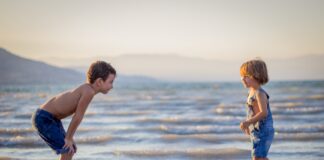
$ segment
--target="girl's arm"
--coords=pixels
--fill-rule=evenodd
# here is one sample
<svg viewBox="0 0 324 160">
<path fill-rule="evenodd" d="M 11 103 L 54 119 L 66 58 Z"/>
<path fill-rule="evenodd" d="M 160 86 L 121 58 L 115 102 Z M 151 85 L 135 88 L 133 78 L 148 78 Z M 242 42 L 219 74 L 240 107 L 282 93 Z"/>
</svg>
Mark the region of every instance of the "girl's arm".
<svg viewBox="0 0 324 160">
<path fill-rule="evenodd" d="M 258 106 L 260 112 L 259 112 L 256 114 L 251 118 L 243 122 L 243 127 L 245 128 L 249 126 L 251 124 L 253 124 L 263 119 L 267 116 L 268 112 L 267 114 L 267 97 L 265 93 L 257 91 L 256 96 L 256 98 Z"/>
</svg>

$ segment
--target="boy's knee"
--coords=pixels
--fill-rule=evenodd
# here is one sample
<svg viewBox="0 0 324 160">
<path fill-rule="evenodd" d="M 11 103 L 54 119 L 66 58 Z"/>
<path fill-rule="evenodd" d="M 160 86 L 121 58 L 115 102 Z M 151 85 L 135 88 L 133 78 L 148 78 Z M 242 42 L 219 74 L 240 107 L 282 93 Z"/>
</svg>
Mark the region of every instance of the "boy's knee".
<svg viewBox="0 0 324 160">
<path fill-rule="evenodd" d="M 267 158 L 259 158 L 253 157 L 253 160 L 270 160 Z"/>
<path fill-rule="evenodd" d="M 61 154 L 60 160 L 71 160 L 74 154 L 75 153 L 63 153 L 65 154 Z"/>
</svg>

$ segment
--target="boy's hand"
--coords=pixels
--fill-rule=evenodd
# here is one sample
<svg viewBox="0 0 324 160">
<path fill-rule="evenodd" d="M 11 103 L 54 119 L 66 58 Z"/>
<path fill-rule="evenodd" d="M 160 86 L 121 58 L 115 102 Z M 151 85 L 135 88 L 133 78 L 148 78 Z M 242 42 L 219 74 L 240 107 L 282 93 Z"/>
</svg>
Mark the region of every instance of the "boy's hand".
<svg viewBox="0 0 324 160">
<path fill-rule="evenodd" d="M 77 147 L 75 141 L 74 143 L 74 139 L 73 141 L 74 153 L 78 152 L 77 151 Z"/>
<path fill-rule="evenodd" d="M 66 138 L 64 139 L 65 143 L 63 147 L 64 149 L 68 149 L 70 151 L 68 153 L 72 154 L 76 152 L 76 151 L 74 147 L 75 146 L 74 143 L 73 139 L 70 139 Z"/>
</svg>

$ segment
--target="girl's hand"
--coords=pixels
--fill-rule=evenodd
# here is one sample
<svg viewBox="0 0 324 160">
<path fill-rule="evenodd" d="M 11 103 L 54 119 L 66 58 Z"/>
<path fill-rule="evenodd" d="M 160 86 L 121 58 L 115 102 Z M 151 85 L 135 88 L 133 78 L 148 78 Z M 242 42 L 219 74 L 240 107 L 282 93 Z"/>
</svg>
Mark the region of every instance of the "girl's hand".
<svg viewBox="0 0 324 160">
<path fill-rule="evenodd" d="M 63 147 L 63 149 L 67 149 L 70 151 L 67 153 L 72 154 L 76 152 L 76 151 L 73 146 L 74 146 L 74 141 L 75 140 L 66 138 L 64 139 L 65 143 Z"/>
<path fill-rule="evenodd" d="M 244 130 L 245 134 L 250 135 L 250 130 L 248 128 Z"/>
<path fill-rule="evenodd" d="M 250 124 L 248 121 L 244 121 L 240 123 L 240 129 L 245 132 L 246 129 L 247 131 Z"/>
</svg>

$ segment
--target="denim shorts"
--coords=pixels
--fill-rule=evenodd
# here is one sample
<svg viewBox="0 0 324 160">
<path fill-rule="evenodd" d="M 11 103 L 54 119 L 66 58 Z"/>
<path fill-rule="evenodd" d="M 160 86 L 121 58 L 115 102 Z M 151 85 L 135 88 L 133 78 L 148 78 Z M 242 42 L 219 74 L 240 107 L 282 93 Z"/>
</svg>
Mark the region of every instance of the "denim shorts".
<svg viewBox="0 0 324 160">
<path fill-rule="evenodd" d="M 266 158 L 267 156 L 271 145 L 274 137 L 274 129 L 260 130 L 254 129 L 256 130 L 252 130 L 250 136 L 252 144 L 252 157 L 261 158 Z"/>
<path fill-rule="evenodd" d="M 64 147 L 65 141 L 64 141 L 66 133 L 64 129 L 61 121 L 53 116 L 52 114 L 46 111 L 41 109 L 37 109 L 35 113 L 33 114 L 32 118 L 32 122 L 33 126 L 37 131 L 39 135 L 56 153 L 57 154 L 63 154 L 68 152 L 70 150 L 62 148 Z M 76 151 L 76 148 L 75 143 L 73 146 Z"/>
</svg>

